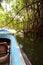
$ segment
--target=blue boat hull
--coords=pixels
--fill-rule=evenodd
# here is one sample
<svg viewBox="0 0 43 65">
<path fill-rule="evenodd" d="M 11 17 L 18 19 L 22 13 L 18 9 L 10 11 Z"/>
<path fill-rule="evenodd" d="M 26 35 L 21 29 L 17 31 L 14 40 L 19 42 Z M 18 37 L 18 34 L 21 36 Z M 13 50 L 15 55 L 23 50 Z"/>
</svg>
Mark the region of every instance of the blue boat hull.
<svg viewBox="0 0 43 65">
<path fill-rule="evenodd" d="M 22 61 L 24 61 L 21 54 L 18 44 L 15 37 L 14 36 L 10 34 L 6 34 L 2 33 L 1 35 L 0 33 L 0 38 L 6 38 L 10 40 L 11 41 L 10 46 L 11 46 L 10 53 L 10 61 L 9 65 L 25 65 L 25 62 Z"/>
</svg>

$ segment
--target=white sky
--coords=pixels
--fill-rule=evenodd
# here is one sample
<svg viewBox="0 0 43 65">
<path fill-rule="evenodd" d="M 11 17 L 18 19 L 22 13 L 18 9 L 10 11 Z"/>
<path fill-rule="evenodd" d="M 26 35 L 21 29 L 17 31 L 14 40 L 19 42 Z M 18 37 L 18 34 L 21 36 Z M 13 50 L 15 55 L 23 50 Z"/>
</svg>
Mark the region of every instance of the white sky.
<svg viewBox="0 0 43 65">
<path fill-rule="evenodd" d="M 6 4 L 8 3 L 3 2 L 2 4 L 1 2 L 2 7 L 6 10 L 4 11 L 8 10 L 7 11 L 11 10 L 12 3 Z"/>
<path fill-rule="evenodd" d="M 4 14 L 2 13 L 7 12 L 11 10 L 12 8 L 10 7 L 14 4 L 15 7 L 18 3 L 16 3 L 16 0 L 11 1 L 10 3 L 6 3 L 4 0 L 1 4 L 4 9 L 4 11 L 0 11 L 0 14 Z M 17 16 L 22 22 L 23 16 L 19 17 L 21 16 Z"/>
<path fill-rule="evenodd" d="M 12 10 L 11 9 L 11 7 L 13 4 L 16 5 L 16 0 L 11 1 L 10 3 L 6 3 L 4 0 L 1 4 L 2 6 L 5 10 L 6 11 Z"/>
</svg>

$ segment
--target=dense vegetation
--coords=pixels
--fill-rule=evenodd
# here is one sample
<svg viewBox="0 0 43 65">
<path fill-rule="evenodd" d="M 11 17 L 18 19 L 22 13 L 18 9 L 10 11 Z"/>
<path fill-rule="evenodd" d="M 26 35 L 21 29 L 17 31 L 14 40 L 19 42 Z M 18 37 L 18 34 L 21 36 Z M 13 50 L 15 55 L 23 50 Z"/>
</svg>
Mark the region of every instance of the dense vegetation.
<svg viewBox="0 0 43 65">
<path fill-rule="evenodd" d="M 33 65 L 43 65 L 43 0 L 0 0 L 0 28 L 6 28 L 10 29 L 8 28 L 13 29 L 17 31 L 16 35 L 18 36 L 16 36 L 18 41 L 19 41 L 19 44 L 20 42 L 23 46 L 23 49 L 27 55 Z"/>
</svg>

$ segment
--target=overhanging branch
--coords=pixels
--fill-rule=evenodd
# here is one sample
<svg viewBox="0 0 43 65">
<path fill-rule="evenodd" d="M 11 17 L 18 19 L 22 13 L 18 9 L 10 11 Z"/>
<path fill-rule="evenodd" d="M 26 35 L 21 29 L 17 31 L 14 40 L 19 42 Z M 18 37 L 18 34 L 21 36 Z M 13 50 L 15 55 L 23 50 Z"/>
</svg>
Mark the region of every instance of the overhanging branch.
<svg viewBox="0 0 43 65">
<path fill-rule="evenodd" d="M 24 5 L 17 13 L 10 21 L 11 22 L 9 22 L 1 28 L 5 27 L 12 22 L 13 22 L 14 18 L 18 15 L 20 11 L 24 9 L 26 7 L 28 7 L 32 5 L 33 4 L 41 2 L 39 1 L 35 1 L 37 2 L 32 2 L 32 3 L 28 5 Z"/>
</svg>

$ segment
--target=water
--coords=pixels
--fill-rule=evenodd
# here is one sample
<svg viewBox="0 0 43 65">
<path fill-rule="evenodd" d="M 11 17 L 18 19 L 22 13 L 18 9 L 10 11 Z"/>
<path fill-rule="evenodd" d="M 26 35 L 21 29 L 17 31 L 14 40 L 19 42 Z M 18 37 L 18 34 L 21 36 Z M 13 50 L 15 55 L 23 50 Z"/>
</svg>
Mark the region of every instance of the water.
<svg viewBox="0 0 43 65">
<path fill-rule="evenodd" d="M 18 42 L 21 44 L 23 44 L 23 49 L 26 54 L 31 62 L 32 64 L 33 65 L 43 65 L 43 36 L 41 36 L 39 42 L 38 41 L 33 39 L 31 35 L 28 36 L 30 37 L 23 38 L 25 39 L 18 37 L 17 38 Z"/>
</svg>

